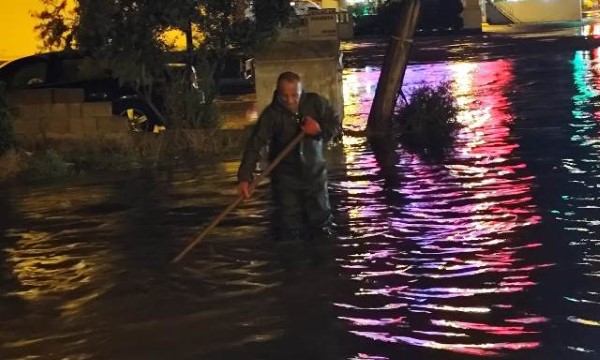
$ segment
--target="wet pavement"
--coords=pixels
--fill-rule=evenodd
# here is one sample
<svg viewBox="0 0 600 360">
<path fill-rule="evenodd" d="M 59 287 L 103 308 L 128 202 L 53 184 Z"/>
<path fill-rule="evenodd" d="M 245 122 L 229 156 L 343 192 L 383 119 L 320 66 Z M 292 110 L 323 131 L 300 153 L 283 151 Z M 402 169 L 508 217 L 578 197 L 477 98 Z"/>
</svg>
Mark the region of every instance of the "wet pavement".
<svg viewBox="0 0 600 360">
<path fill-rule="evenodd" d="M 600 201 L 600 50 L 567 46 L 552 52 L 498 51 L 492 41 L 471 57 L 469 51 L 427 38 L 432 49 L 452 54 L 448 60 L 432 62 L 422 59 L 408 68 L 405 93 L 418 84 L 449 80 L 461 106 L 459 121 L 464 125 L 447 154 L 418 154 L 399 146 L 390 154 L 376 154 L 363 137 L 345 136 L 343 144 L 330 150 L 330 191 L 335 210 L 337 238 L 329 245 L 278 248 L 268 239 L 268 192 L 264 190 L 226 221 L 177 267 L 169 262 L 233 197 L 237 160 L 157 172 L 140 170 L 127 176 L 80 178 L 49 184 L 10 186 L 0 191 L 0 359 L 462 359 L 498 357 L 510 359 L 600 359 Z M 381 46 L 363 41 L 348 45 L 344 81 L 346 128 L 350 132 L 363 130 L 379 74 L 379 58 L 364 55 Z M 394 165 L 381 159 L 398 159 Z"/>
</svg>

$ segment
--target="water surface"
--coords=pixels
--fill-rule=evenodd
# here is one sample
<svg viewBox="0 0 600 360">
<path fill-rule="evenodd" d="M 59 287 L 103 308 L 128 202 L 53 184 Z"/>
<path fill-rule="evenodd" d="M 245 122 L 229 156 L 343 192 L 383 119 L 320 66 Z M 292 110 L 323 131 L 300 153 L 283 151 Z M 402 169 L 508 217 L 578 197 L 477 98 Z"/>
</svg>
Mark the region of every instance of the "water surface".
<svg viewBox="0 0 600 360">
<path fill-rule="evenodd" d="M 513 359 L 600 359 L 600 201 L 600 72 L 599 51 L 562 51 L 549 54 L 469 57 L 409 66 L 405 92 L 421 84 L 449 80 L 461 106 L 459 120 L 463 125 L 452 148 L 444 155 L 414 153 L 401 146 L 394 150 L 399 162 L 382 171 L 381 160 L 362 137 L 345 136 L 343 145 L 330 150 L 331 193 L 339 236 L 331 247 L 276 248 L 268 238 L 268 192 L 264 189 L 256 200 L 244 205 L 176 268 L 168 263 L 233 197 L 237 160 L 166 172 L 137 171 L 126 177 L 100 177 L 4 188 L 0 194 L 0 359 L 464 359 L 498 357 Z M 350 67 L 344 72 L 346 130 L 363 130 L 379 74 L 377 59 L 367 61 L 349 52 Z"/>
</svg>

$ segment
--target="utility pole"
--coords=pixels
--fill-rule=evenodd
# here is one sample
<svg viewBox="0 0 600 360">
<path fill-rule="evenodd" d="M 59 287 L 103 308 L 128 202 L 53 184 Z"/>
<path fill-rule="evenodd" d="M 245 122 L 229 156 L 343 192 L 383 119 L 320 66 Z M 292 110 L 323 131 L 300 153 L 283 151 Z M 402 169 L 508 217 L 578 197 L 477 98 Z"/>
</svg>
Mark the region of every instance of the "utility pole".
<svg viewBox="0 0 600 360">
<path fill-rule="evenodd" d="M 367 130 L 370 135 L 383 134 L 389 134 L 392 127 L 392 119 L 394 112 L 399 91 L 402 86 L 415 31 L 420 13 L 421 4 L 421 0 L 403 0 L 399 19 L 390 41 L 387 54 L 381 71 L 376 92 L 372 104 L 367 126 Z"/>
</svg>

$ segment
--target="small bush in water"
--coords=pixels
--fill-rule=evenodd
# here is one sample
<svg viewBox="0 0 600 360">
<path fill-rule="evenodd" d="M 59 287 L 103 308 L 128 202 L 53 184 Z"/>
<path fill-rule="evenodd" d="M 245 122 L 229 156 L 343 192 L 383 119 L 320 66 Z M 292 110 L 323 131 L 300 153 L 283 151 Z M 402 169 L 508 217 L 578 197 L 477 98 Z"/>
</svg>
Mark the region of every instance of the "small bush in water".
<svg viewBox="0 0 600 360">
<path fill-rule="evenodd" d="M 27 168 L 26 173 L 29 179 L 39 179 L 39 180 L 65 177 L 72 174 L 72 167 L 59 153 L 53 150 L 48 150 L 44 152 L 33 156 Z"/>
<path fill-rule="evenodd" d="M 408 103 L 403 106 L 398 112 L 396 116 L 399 127 L 401 138 L 412 144 L 430 145 L 445 144 L 452 140 L 453 135 L 460 125 L 456 120 L 459 109 L 455 98 L 451 91 L 450 83 L 443 83 L 436 86 L 422 86 L 414 90 Z"/>
</svg>

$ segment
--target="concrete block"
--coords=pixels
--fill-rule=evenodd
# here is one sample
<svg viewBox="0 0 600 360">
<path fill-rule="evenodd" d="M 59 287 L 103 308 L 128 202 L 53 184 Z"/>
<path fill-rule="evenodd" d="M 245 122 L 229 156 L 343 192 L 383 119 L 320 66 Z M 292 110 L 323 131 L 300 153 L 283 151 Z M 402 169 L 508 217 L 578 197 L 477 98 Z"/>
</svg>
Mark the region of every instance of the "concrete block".
<svg viewBox="0 0 600 360">
<path fill-rule="evenodd" d="M 82 137 L 86 134 L 85 129 L 84 122 L 82 117 L 69 117 L 68 119 L 69 129 L 69 133 L 76 136 L 81 137 Z M 91 119 L 94 120 L 95 122 L 95 119 Z"/>
<path fill-rule="evenodd" d="M 15 120 L 28 118 L 27 109 L 23 109 L 23 106 L 19 106 L 15 108 L 12 108 L 11 113 L 12 115 Z"/>
<path fill-rule="evenodd" d="M 43 116 L 39 118 L 40 132 L 45 135 L 48 131 L 49 123 L 49 119 L 47 116 Z"/>
<path fill-rule="evenodd" d="M 57 118 L 51 117 L 43 119 L 43 127 L 46 133 L 61 134 L 65 134 L 69 133 L 69 119 L 66 117 Z"/>
<path fill-rule="evenodd" d="M 84 135 L 90 135 L 94 136 L 98 134 L 98 129 L 97 122 L 96 118 L 91 117 L 84 117 L 80 119 L 82 124 L 83 124 L 83 131 Z"/>
<path fill-rule="evenodd" d="M 112 102 L 95 102 L 85 103 L 85 102 L 81 104 L 82 115 L 84 118 L 97 117 L 107 117 L 112 116 Z"/>
<path fill-rule="evenodd" d="M 13 130 L 16 135 L 21 135 L 29 137 L 30 136 L 36 136 L 40 134 L 41 130 L 40 121 L 36 119 L 34 120 L 16 119 L 13 123 Z"/>
<path fill-rule="evenodd" d="M 17 107 L 17 111 L 16 117 L 23 119 L 38 119 L 49 114 L 51 110 L 51 104 L 22 104 Z"/>
<path fill-rule="evenodd" d="M 106 117 L 97 117 L 96 120 L 97 120 L 98 132 L 101 134 L 112 133 L 125 133 L 130 131 L 129 124 L 126 118 L 117 116 L 110 116 Z"/>
<path fill-rule="evenodd" d="M 83 116 L 82 111 L 82 104 L 80 103 L 68 103 L 66 104 L 67 110 L 67 114 L 69 118 L 80 118 Z"/>
<path fill-rule="evenodd" d="M 66 119 L 69 117 L 67 109 L 67 104 L 66 104 L 60 103 L 62 104 L 52 104 L 51 107 L 50 118 L 53 119 L 59 120 L 60 119 Z"/>
<path fill-rule="evenodd" d="M 80 117 L 78 118 L 68 118 L 68 124 L 69 134 L 73 135 L 80 138 L 87 136 L 94 136 L 98 134 L 96 118 L 88 118 Z"/>
<path fill-rule="evenodd" d="M 53 93 L 52 89 L 34 89 L 32 90 L 26 90 L 12 91 L 7 94 L 7 100 L 10 106 L 13 107 L 23 104 L 29 105 L 30 104 L 48 104 L 52 103 L 53 99 Z"/>
<path fill-rule="evenodd" d="M 53 89 L 53 102 L 58 103 L 80 103 L 84 102 L 84 93 L 83 89 Z"/>
</svg>

